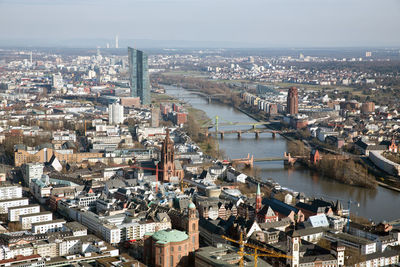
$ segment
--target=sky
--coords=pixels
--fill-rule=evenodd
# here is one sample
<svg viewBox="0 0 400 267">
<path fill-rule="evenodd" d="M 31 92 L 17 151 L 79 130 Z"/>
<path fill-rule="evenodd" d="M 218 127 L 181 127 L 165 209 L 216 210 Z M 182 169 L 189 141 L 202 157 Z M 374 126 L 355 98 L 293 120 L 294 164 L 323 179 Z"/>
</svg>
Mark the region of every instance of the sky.
<svg viewBox="0 0 400 267">
<path fill-rule="evenodd" d="M 173 41 L 210 42 L 241 47 L 251 46 L 268 47 L 400 47 L 400 0 L 225 0 L 0 0 L 0 39 L 3 43 L 8 41 L 12 44 L 15 40 L 28 45 L 31 40 L 50 43 L 55 41 L 99 39 L 111 40 L 109 45 L 118 33 L 122 44 L 126 39 L 165 40 Z"/>
</svg>

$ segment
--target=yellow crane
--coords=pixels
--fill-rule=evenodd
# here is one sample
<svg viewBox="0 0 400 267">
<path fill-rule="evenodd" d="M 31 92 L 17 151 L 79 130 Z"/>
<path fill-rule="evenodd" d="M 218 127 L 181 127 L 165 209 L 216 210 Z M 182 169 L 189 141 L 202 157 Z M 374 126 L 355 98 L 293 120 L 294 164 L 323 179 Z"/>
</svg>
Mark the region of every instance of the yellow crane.
<svg viewBox="0 0 400 267">
<path fill-rule="evenodd" d="M 239 251 L 236 253 L 241 256 L 240 261 L 240 267 L 244 267 L 244 256 L 250 256 L 254 257 L 254 267 L 257 267 L 257 263 L 258 257 L 262 257 L 263 256 L 267 257 L 284 258 L 293 258 L 290 256 L 286 255 L 261 247 L 248 243 L 246 243 L 243 239 L 243 235 L 241 231 L 240 235 L 240 239 L 239 240 L 235 240 L 231 238 L 224 236 L 221 237 L 226 240 L 234 243 L 239 244 Z M 245 247 L 248 247 L 254 249 L 254 253 L 246 253 L 244 250 Z M 261 250 L 261 253 L 257 252 Z"/>
<path fill-rule="evenodd" d="M 187 188 L 189 185 L 189 183 L 185 182 L 183 178 L 180 180 L 180 189 L 182 193 L 184 192 L 184 188 Z"/>
</svg>

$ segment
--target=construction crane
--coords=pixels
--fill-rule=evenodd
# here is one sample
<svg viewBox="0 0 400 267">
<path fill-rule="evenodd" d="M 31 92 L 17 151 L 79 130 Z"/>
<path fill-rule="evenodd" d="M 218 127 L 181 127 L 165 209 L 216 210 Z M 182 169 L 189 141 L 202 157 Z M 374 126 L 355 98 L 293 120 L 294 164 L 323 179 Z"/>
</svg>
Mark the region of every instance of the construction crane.
<svg viewBox="0 0 400 267">
<path fill-rule="evenodd" d="M 243 234 L 241 231 L 240 235 L 240 239 L 239 240 L 235 240 L 231 238 L 224 236 L 221 237 L 226 240 L 234 243 L 239 244 L 239 251 L 236 253 L 241 256 L 239 264 L 240 267 L 244 267 L 244 256 L 250 256 L 254 257 L 254 267 L 257 267 L 257 263 L 258 257 L 264 257 L 287 258 L 291 258 L 293 257 L 284 254 L 278 253 L 274 251 L 258 246 L 248 243 L 246 243 L 243 239 Z M 245 247 L 248 247 L 254 249 L 254 253 L 246 253 L 244 250 Z M 261 250 L 261 253 L 257 252 Z"/>
<path fill-rule="evenodd" d="M 188 187 L 189 183 L 184 181 L 183 177 L 181 180 L 180 178 L 180 189 L 183 194 L 184 192 L 184 187 Z"/>
</svg>

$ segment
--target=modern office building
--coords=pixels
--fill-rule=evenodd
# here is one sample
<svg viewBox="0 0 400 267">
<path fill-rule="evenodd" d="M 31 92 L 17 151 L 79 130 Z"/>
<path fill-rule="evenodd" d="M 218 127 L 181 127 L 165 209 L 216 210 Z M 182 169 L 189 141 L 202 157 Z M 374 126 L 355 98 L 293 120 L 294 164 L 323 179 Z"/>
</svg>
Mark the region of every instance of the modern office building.
<svg viewBox="0 0 400 267">
<path fill-rule="evenodd" d="M 298 90 L 296 87 L 293 87 L 289 88 L 287 99 L 287 114 L 293 115 L 298 114 Z"/>
<path fill-rule="evenodd" d="M 140 97 L 141 103 L 143 105 L 148 105 L 151 103 L 150 86 L 149 76 L 148 69 L 148 58 L 146 54 L 142 51 L 128 47 L 128 55 L 129 67 L 130 81 L 131 97 Z"/>
</svg>

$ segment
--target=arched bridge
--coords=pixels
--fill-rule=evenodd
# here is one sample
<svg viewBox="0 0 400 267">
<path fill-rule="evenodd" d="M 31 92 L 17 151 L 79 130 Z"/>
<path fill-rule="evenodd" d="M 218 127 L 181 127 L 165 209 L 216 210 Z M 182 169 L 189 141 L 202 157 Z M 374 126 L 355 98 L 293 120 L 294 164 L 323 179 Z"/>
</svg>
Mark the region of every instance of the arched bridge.
<svg viewBox="0 0 400 267">
<path fill-rule="evenodd" d="M 305 156 L 291 156 L 291 154 L 286 152 L 285 151 L 283 157 L 272 157 L 258 158 L 254 158 L 253 154 L 250 158 L 250 154 L 248 154 L 246 158 L 237 159 L 233 159 L 229 161 L 232 163 L 239 164 L 245 164 L 246 166 L 253 167 L 255 161 L 256 162 L 275 161 L 284 161 L 285 166 L 286 165 L 294 165 L 295 162 L 300 158 L 308 158 Z"/>
</svg>

